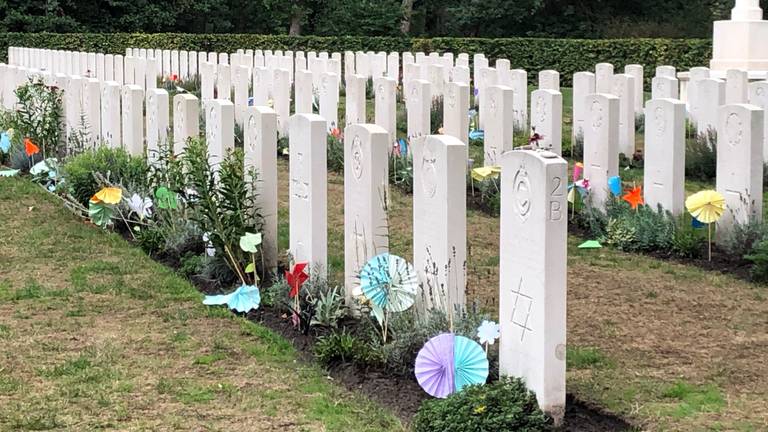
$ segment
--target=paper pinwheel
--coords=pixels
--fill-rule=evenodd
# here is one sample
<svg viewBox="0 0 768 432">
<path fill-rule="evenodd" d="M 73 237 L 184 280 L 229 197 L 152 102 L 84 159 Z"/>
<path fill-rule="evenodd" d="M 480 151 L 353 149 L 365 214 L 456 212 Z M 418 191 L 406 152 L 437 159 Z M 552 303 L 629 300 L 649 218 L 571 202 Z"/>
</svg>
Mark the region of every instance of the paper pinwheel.
<svg viewBox="0 0 768 432">
<path fill-rule="evenodd" d="M 123 197 L 123 190 L 117 187 L 108 186 L 104 188 L 99 191 L 92 197 L 91 196 L 91 201 L 102 202 L 106 204 L 118 204 Z"/>
<path fill-rule="evenodd" d="M 622 199 L 630 204 L 631 208 L 636 211 L 639 205 L 644 205 L 644 199 L 642 193 L 642 187 L 637 186 L 623 196 Z"/>
<path fill-rule="evenodd" d="M 113 210 L 111 206 L 106 204 L 104 201 L 92 197 L 89 203 L 89 210 L 88 208 L 89 217 L 93 223 L 101 227 L 106 227 L 111 221 L 113 214 Z"/>
<path fill-rule="evenodd" d="M 613 195 L 618 196 L 621 194 L 622 190 L 621 184 L 621 180 L 619 176 L 613 176 L 608 179 L 608 185 L 610 190 Z"/>
<path fill-rule="evenodd" d="M 205 244 L 205 251 L 207 256 L 211 257 L 215 256 L 216 249 L 215 248 L 212 243 L 210 239 L 210 233 L 204 233 L 202 237 L 202 239 Z"/>
<path fill-rule="evenodd" d="M 10 149 L 11 143 L 9 134 L 7 132 L 3 132 L 1 133 L 0 134 L 0 150 L 4 153 L 8 153 Z"/>
<path fill-rule="evenodd" d="M 287 281 L 290 288 L 289 294 L 289 298 L 295 298 L 299 293 L 301 287 L 309 278 L 305 270 L 308 265 L 305 261 L 301 263 L 296 263 L 294 266 L 292 271 L 290 272 L 286 270 L 285 275 Z"/>
<path fill-rule="evenodd" d="M 699 221 L 706 224 L 717 222 L 725 211 L 725 199 L 721 194 L 713 190 L 705 190 L 692 195 L 686 199 L 685 205 L 690 214 Z"/>
<path fill-rule="evenodd" d="M 583 163 L 579 162 L 578 162 L 574 165 L 573 172 L 573 181 L 575 182 L 582 178 L 583 172 L 583 167 L 584 169 Z"/>
<path fill-rule="evenodd" d="M 40 151 L 39 147 L 35 144 L 33 142 L 30 138 L 25 138 L 24 141 L 25 148 L 25 152 L 28 157 L 30 157 L 40 152 Z"/>
<path fill-rule="evenodd" d="M 712 253 L 711 224 L 719 220 L 725 210 L 725 199 L 721 194 L 713 190 L 706 190 L 697 193 L 687 198 L 685 204 L 687 209 L 693 218 L 701 223 L 707 224 L 708 232 L 708 258 L 711 262 Z"/>
<path fill-rule="evenodd" d="M 570 204 L 575 204 L 576 198 L 576 192 L 578 192 L 582 201 L 589 191 L 590 185 L 589 181 L 586 179 L 582 179 L 568 185 L 568 194 L 567 199 Z"/>
<path fill-rule="evenodd" d="M 157 206 L 161 209 L 177 209 L 177 201 L 176 194 L 165 187 L 160 187 L 155 190 L 155 195 Z"/>
<path fill-rule="evenodd" d="M 245 235 L 241 236 L 239 243 L 241 249 L 245 252 L 251 253 L 255 253 L 258 251 L 258 247 L 262 242 L 262 237 L 261 233 L 254 234 L 252 233 L 245 233 Z"/>
<path fill-rule="evenodd" d="M 487 179 L 496 178 L 501 174 L 501 168 L 497 166 L 491 166 L 489 167 L 482 167 L 476 168 L 472 170 L 472 178 L 478 181 L 483 181 Z"/>
<path fill-rule="evenodd" d="M 134 193 L 128 201 L 128 205 L 131 211 L 135 213 L 139 218 L 143 220 L 151 215 L 151 211 L 153 204 L 152 199 L 148 197 L 142 198 L 139 194 Z"/>
<path fill-rule="evenodd" d="M 707 224 L 705 224 L 700 221 L 694 217 L 692 217 L 691 224 L 692 228 L 696 229 L 700 229 L 704 228 Z"/>
<path fill-rule="evenodd" d="M 383 312 L 401 312 L 406 310 L 414 304 L 418 285 L 417 275 L 412 265 L 400 257 L 387 253 L 383 253 L 372 258 L 362 268 L 360 274 L 360 287 L 364 296 L 371 302 L 374 314 L 381 324 L 384 320 Z"/>
<path fill-rule="evenodd" d="M 400 155 L 403 156 L 407 155 L 408 151 L 408 145 L 406 141 L 406 140 L 401 138 L 399 141 Z"/>
<path fill-rule="evenodd" d="M 258 309 L 260 302 L 260 293 L 258 287 L 251 285 L 242 284 L 237 290 L 229 294 L 222 295 L 206 296 L 203 302 L 204 305 L 222 305 L 226 304 L 229 308 L 241 313 L 245 313 L 253 309 Z"/>
<path fill-rule="evenodd" d="M 11 177 L 17 175 L 18 175 L 19 171 L 18 169 L 4 169 L 0 170 L 0 177 Z"/>
<path fill-rule="evenodd" d="M 477 331 L 477 336 L 481 344 L 493 345 L 496 339 L 500 338 L 500 325 L 497 323 L 492 321 L 484 320 L 481 324 Z"/>
<path fill-rule="evenodd" d="M 468 385 L 486 383 L 489 371 L 489 364 L 486 354 L 478 343 L 467 338 L 449 333 L 444 333 L 429 340 L 419 352 L 415 364 L 415 374 L 418 382 L 423 389 L 433 397 L 444 398 Z"/>
<path fill-rule="evenodd" d="M 484 131 L 482 130 L 472 130 L 471 132 L 470 130 L 468 137 L 472 140 L 483 140 L 484 138 Z"/>
<path fill-rule="evenodd" d="M 588 240 L 577 247 L 580 249 L 597 249 L 602 248 L 602 246 L 598 241 L 594 240 Z"/>
</svg>

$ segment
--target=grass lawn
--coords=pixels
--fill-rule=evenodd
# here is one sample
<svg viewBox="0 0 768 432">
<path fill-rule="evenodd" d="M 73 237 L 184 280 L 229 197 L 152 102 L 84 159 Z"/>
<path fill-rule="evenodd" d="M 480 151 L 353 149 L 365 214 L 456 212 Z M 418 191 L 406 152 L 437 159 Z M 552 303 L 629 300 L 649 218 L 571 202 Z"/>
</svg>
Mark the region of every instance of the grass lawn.
<svg viewBox="0 0 768 432">
<path fill-rule="evenodd" d="M 118 236 L 87 225 L 67 213 L 54 198 L 26 180 L 0 178 L 0 430 L 98 430 L 103 429 L 169 431 L 181 430 L 316 431 L 404 431 L 400 421 L 379 407 L 332 384 L 321 370 L 298 360 L 290 343 L 267 329 L 237 317 L 223 309 L 203 307 L 198 291 L 170 270 L 156 263 Z"/>
</svg>

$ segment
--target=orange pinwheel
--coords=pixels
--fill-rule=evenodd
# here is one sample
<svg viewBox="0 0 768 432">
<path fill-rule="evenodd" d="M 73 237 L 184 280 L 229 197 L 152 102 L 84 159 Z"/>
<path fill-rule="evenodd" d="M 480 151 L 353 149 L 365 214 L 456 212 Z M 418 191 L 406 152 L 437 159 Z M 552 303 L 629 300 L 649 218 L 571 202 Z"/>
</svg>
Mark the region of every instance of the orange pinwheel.
<svg viewBox="0 0 768 432">
<path fill-rule="evenodd" d="M 105 187 L 95 194 L 90 200 L 96 203 L 103 202 L 107 204 L 117 204 L 121 201 L 122 197 L 122 189 L 115 187 Z"/>
<path fill-rule="evenodd" d="M 633 188 L 630 192 L 627 193 L 621 198 L 626 201 L 631 205 L 632 209 L 636 210 L 638 206 L 644 204 L 644 199 L 642 193 L 642 188 L 638 186 Z"/>
<path fill-rule="evenodd" d="M 39 147 L 35 144 L 34 144 L 30 138 L 25 138 L 24 141 L 25 147 L 25 151 L 27 156 L 30 157 L 40 152 L 40 151 Z"/>
<path fill-rule="evenodd" d="M 308 264 L 309 263 L 304 262 L 302 263 L 297 263 L 294 267 L 292 272 L 285 270 L 285 276 L 289 286 L 290 286 L 289 298 L 295 298 L 299 294 L 300 286 L 310 278 L 304 271 Z"/>
</svg>

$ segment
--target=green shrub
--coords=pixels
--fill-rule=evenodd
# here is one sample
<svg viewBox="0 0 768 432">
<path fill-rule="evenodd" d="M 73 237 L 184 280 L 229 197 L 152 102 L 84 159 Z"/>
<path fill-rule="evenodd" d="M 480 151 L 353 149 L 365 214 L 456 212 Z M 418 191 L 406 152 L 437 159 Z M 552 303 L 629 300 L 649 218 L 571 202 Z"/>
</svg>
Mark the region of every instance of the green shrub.
<svg viewBox="0 0 768 432">
<path fill-rule="evenodd" d="M 680 217 L 677 223 L 677 227 L 672 244 L 672 248 L 675 255 L 684 258 L 699 258 L 703 255 L 706 242 L 706 231 L 701 229 L 696 229 L 691 226 L 691 217 L 686 215 Z"/>
<path fill-rule="evenodd" d="M 730 254 L 738 257 L 742 257 L 751 253 L 755 245 L 768 236 L 768 226 L 754 218 L 750 218 L 750 221 L 746 223 L 736 223 L 728 234 L 719 244 Z"/>
<path fill-rule="evenodd" d="M 42 158 L 66 156 L 66 150 L 61 134 L 62 129 L 61 120 L 63 113 L 62 90 L 55 87 L 46 86 L 42 78 L 30 79 L 28 83 L 16 89 L 15 93 L 18 101 L 16 109 L 11 117 L 11 127 L 22 137 L 27 137 L 40 147 Z"/>
<path fill-rule="evenodd" d="M 709 182 L 714 180 L 716 175 L 716 147 L 717 137 L 715 131 L 710 131 L 708 134 L 696 135 L 686 140 L 685 174 L 687 179 L 705 182 Z"/>
<path fill-rule="evenodd" d="M 534 394 L 526 389 L 521 380 L 514 378 L 503 378 L 491 384 L 469 386 L 462 391 L 454 394 L 445 399 L 431 399 L 423 402 L 414 420 L 413 432 L 494 432 L 501 431 L 532 432 L 552 430 L 547 417 L 539 408 Z"/>
<path fill-rule="evenodd" d="M 93 174 L 99 174 L 113 183 L 121 185 L 129 190 L 148 190 L 147 181 L 149 169 L 144 158 L 130 156 L 123 148 L 110 148 L 102 146 L 95 149 L 88 150 L 70 159 L 63 167 L 64 176 L 71 195 L 79 202 L 87 207 L 90 197 L 97 192 L 101 186 Z"/>
<path fill-rule="evenodd" d="M 344 142 L 342 138 L 333 136 L 332 134 L 328 134 L 327 139 L 327 158 L 328 170 L 341 174 L 344 172 Z"/>
<path fill-rule="evenodd" d="M 345 329 L 332 331 L 329 335 L 319 337 L 314 347 L 315 357 L 323 364 L 328 365 L 332 365 L 340 363 L 351 363 L 362 367 L 379 365 L 382 361 L 382 355 L 380 349 L 374 344 L 362 338 L 352 334 Z"/>
<path fill-rule="evenodd" d="M 768 282 L 768 239 L 763 239 L 756 244 L 750 254 L 745 256 L 744 258 L 751 262 L 752 266 L 750 270 L 752 279 L 759 282 Z"/>
</svg>

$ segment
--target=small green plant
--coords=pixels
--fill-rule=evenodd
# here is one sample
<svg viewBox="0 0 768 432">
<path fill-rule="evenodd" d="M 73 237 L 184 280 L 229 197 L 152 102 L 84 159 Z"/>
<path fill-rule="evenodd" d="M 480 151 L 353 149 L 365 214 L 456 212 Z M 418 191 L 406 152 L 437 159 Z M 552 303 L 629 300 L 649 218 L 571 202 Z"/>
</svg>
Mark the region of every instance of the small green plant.
<svg viewBox="0 0 768 432">
<path fill-rule="evenodd" d="M 120 148 L 100 147 L 96 149 L 90 149 L 68 160 L 63 167 L 64 176 L 70 193 L 80 204 L 87 206 L 90 198 L 103 185 L 96 179 L 100 176 L 115 184 L 119 184 L 129 190 L 144 190 L 148 189 L 147 181 L 149 169 L 144 159 L 132 156 Z"/>
<path fill-rule="evenodd" d="M 314 307 L 315 313 L 311 320 L 310 325 L 336 328 L 341 320 L 348 314 L 344 302 L 344 296 L 339 287 L 333 287 L 324 292 L 320 292 L 316 295 Z"/>
<path fill-rule="evenodd" d="M 56 87 L 47 86 L 41 78 L 34 78 L 24 85 L 16 89 L 17 107 L 11 118 L 11 127 L 21 136 L 29 138 L 40 147 L 42 158 L 66 156 L 66 150 L 63 144 L 65 143 L 61 136 L 61 120 L 63 112 L 62 91 Z"/>
<path fill-rule="evenodd" d="M 753 280 L 763 283 L 768 282 L 768 239 L 762 239 L 754 245 L 752 252 L 744 257 L 744 258 L 752 263 L 750 271 Z"/>
<path fill-rule="evenodd" d="M 768 227 L 762 222 L 753 217 L 746 223 L 737 223 L 723 240 L 718 243 L 730 254 L 738 257 L 742 257 L 751 253 L 757 243 L 768 236 Z"/>
<path fill-rule="evenodd" d="M 344 172 L 344 144 L 343 137 L 339 134 L 328 134 L 327 139 L 327 163 L 328 170 L 341 174 Z"/>
<path fill-rule="evenodd" d="M 716 149 L 717 135 L 715 131 L 711 130 L 707 134 L 694 135 L 686 140 L 685 175 L 687 179 L 707 182 L 711 182 L 716 177 L 716 159 L 717 153 Z"/>
<path fill-rule="evenodd" d="M 314 348 L 315 357 L 323 364 L 328 365 L 332 365 L 340 363 L 351 363 L 363 367 L 381 364 L 382 358 L 380 351 L 377 346 L 349 332 L 345 329 L 340 330 L 335 330 L 328 335 L 319 337 Z"/>
<path fill-rule="evenodd" d="M 432 133 L 438 133 L 443 126 L 444 116 L 444 101 L 442 96 L 432 99 L 430 114 L 430 119 L 431 129 Z"/>
<path fill-rule="evenodd" d="M 389 170 L 390 184 L 396 187 L 406 194 L 411 194 L 413 190 L 413 160 L 411 155 L 403 156 L 396 154 L 391 154 L 389 158 Z"/>
<path fill-rule="evenodd" d="M 505 431 L 534 432 L 552 430 L 547 417 L 539 408 L 534 394 L 527 389 L 521 380 L 514 378 L 503 378 L 491 384 L 470 386 L 444 399 L 429 399 L 423 402 L 414 420 L 413 428 L 414 432 L 456 432 Z"/>
</svg>

